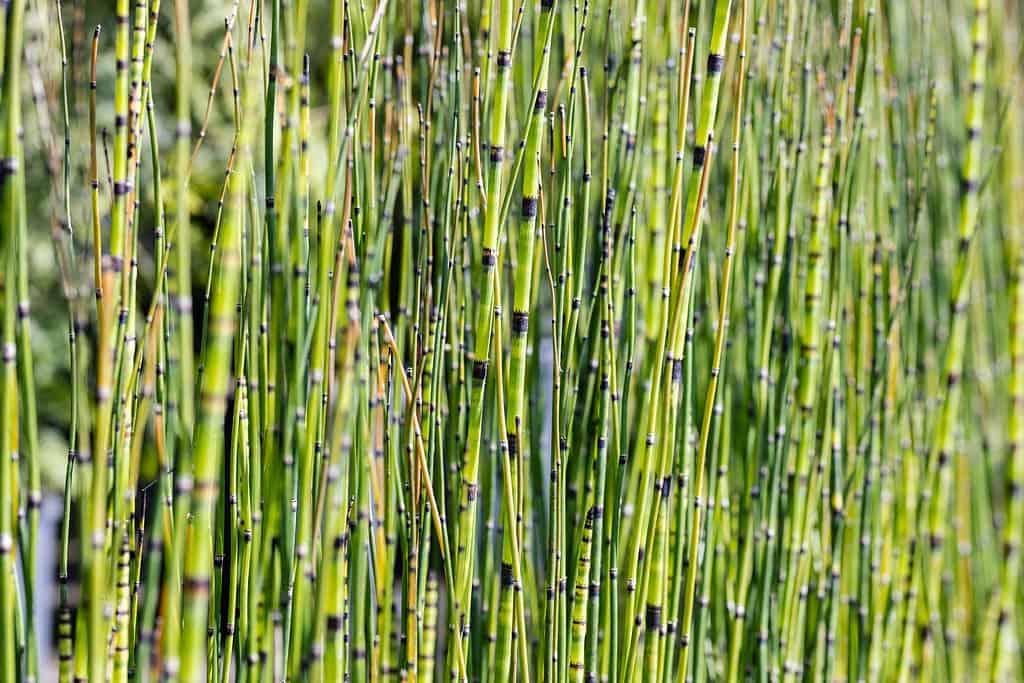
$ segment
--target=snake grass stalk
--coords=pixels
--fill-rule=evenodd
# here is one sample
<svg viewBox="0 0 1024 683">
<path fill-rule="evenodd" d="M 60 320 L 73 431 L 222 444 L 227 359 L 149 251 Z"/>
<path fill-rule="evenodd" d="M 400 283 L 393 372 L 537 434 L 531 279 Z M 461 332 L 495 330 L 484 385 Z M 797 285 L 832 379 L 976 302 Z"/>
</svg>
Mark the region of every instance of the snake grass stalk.
<svg viewBox="0 0 1024 683">
<path fill-rule="evenodd" d="M 499 220 L 503 182 L 502 162 L 505 150 L 506 124 L 512 62 L 512 1 L 502 0 L 498 5 L 496 38 L 497 52 L 497 75 L 491 113 L 486 199 L 480 258 L 480 273 L 477 280 L 481 296 L 476 308 L 472 362 L 472 380 L 469 422 L 459 498 L 459 514 L 455 555 L 455 610 L 460 616 L 457 637 L 465 641 L 469 633 L 469 591 L 474 562 L 474 538 L 476 525 L 476 503 L 479 485 L 477 477 L 483 413 L 484 391 L 490 354 L 494 297 L 492 273 L 497 265 L 497 251 L 500 228 Z"/>
</svg>

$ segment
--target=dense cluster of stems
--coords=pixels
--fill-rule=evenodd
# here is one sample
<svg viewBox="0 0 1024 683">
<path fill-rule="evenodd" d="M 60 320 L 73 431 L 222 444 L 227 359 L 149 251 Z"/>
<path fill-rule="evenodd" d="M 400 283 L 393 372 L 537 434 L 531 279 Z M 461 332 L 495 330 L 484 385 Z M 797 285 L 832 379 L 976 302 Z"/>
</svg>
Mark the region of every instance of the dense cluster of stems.
<svg viewBox="0 0 1024 683">
<path fill-rule="evenodd" d="M 77 1 L 8 0 L 0 14 L 0 681 L 241 683 L 365 681 L 598 683 L 1007 680 L 1024 679 L 1021 537 L 1024 532 L 1024 137 L 1020 0 L 424 0 L 211 0 L 115 0 L 101 8 Z M 52 535 L 41 512 L 47 499 L 62 502 Z M 55 635 L 43 630 L 46 596 L 55 596 Z"/>
</svg>

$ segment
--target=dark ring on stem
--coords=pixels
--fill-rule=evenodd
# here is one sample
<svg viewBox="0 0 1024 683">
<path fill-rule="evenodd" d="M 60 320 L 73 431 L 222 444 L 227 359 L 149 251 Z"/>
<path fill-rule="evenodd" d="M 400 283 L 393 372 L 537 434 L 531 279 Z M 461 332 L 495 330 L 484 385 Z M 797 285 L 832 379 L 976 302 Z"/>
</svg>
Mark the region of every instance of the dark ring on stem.
<svg viewBox="0 0 1024 683">
<path fill-rule="evenodd" d="M 707 70 L 710 75 L 715 75 L 721 73 L 724 66 L 724 55 L 716 53 L 711 53 L 708 58 L 707 65 Z"/>
</svg>

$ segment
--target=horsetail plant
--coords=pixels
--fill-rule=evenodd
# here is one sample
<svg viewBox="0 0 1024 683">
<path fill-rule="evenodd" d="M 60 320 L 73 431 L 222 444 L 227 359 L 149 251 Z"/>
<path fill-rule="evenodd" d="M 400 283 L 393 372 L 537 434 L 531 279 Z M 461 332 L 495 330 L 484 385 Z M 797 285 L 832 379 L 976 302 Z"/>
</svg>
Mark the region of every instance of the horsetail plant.
<svg viewBox="0 0 1024 683">
<path fill-rule="evenodd" d="M 880 3 L 803 0 L 338 2 L 117 0 L 108 7 L 12 1 L 1 7 L 0 138 L 0 679 L 15 681 L 545 681 L 1007 681 L 1024 677 L 1020 542 L 1024 440 L 1024 230 L 1018 0 Z"/>
</svg>

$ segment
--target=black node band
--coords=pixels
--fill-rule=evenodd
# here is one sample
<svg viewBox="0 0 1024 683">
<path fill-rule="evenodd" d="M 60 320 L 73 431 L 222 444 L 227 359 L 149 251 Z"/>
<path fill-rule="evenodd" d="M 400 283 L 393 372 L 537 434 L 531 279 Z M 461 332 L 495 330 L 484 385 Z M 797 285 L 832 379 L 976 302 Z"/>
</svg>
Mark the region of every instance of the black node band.
<svg viewBox="0 0 1024 683">
<path fill-rule="evenodd" d="M 697 168 L 703 167 L 706 155 L 706 147 L 702 145 L 700 146 L 695 146 L 694 150 L 693 163 L 694 167 Z"/>
<path fill-rule="evenodd" d="M 524 335 L 528 332 L 529 322 L 529 314 L 526 312 L 514 311 L 512 316 L 511 325 L 512 333 L 518 336 Z"/>
<path fill-rule="evenodd" d="M 724 64 L 724 55 L 716 53 L 711 53 L 708 58 L 707 69 L 709 75 L 719 74 L 723 70 Z"/>
<path fill-rule="evenodd" d="M 534 219 L 537 214 L 538 198 L 534 196 L 524 196 L 522 198 L 521 214 L 523 219 Z"/>
<path fill-rule="evenodd" d="M 472 370 L 472 375 L 475 380 L 482 381 L 486 379 L 488 362 L 487 360 L 474 360 Z"/>
</svg>

